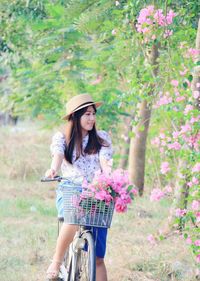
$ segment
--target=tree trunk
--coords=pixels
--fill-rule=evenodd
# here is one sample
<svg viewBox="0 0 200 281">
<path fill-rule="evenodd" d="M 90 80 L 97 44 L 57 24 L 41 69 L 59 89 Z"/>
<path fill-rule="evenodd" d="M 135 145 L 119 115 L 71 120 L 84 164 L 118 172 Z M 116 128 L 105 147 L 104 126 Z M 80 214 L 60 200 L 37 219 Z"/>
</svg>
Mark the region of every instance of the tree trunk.
<svg viewBox="0 0 200 281">
<path fill-rule="evenodd" d="M 17 123 L 18 117 L 13 117 L 10 113 L 6 112 L 8 113 L 1 113 L 0 111 L 0 126 L 3 125 L 3 126 L 6 125 L 16 125 Z"/>
<path fill-rule="evenodd" d="M 140 196 L 142 196 L 144 188 L 144 179 L 145 165 L 146 143 L 151 114 L 151 104 L 148 104 L 146 100 L 143 100 L 140 105 L 139 116 L 140 121 L 136 127 L 132 129 L 135 135 L 134 140 L 132 137 L 130 142 L 129 159 L 129 170 L 130 180 L 135 184 L 139 191 Z M 158 50 L 158 45 L 153 45 L 151 51 L 149 59 L 152 66 L 153 76 L 157 76 L 158 66 L 157 59 L 159 55 Z M 150 90 L 149 95 L 152 95 L 155 87 L 155 85 L 152 85 Z"/>
<path fill-rule="evenodd" d="M 187 169 L 186 168 L 187 162 L 181 159 L 180 158 L 178 166 L 178 170 L 176 179 L 174 197 L 173 202 L 170 210 L 170 214 L 168 218 L 168 221 L 169 229 L 172 229 L 173 227 L 173 223 L 176 217 L 176 208 L 185 209 L 187 208 L 187 200 L 189 193 L 189 187 L 187 184 L 187 179 L 181 187 L 179 183 L 181 180 L 181 175 L 182 177 L 180 170 L 183 168 Z M 184 226 L 182 223 L 181 221 L 178 227 L 181 231 Z M 166 228 L 165 232 L 167 230 Z"/>
</svg>

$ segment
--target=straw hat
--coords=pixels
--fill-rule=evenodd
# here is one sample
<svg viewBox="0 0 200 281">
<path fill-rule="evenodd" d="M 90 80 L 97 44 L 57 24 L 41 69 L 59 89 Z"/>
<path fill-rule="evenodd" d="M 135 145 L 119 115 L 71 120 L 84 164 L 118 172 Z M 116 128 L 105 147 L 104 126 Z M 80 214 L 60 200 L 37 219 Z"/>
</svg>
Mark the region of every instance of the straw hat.
<svg viewBox="0 0 200 281">
<path fill-rule="evenodd" d="M 94 102 L 92 98 L 89 94 L 81 94 L 73 97 L 67 102 L 66 107 L 66 115 L 61 119 L 66 120 L 67 120 L 70 115 L 75 112 L 85 107 L 87 107 L 91 105 L 95 105 L 97 107 L 101 106 L 103 102 Z"/>
</svg>

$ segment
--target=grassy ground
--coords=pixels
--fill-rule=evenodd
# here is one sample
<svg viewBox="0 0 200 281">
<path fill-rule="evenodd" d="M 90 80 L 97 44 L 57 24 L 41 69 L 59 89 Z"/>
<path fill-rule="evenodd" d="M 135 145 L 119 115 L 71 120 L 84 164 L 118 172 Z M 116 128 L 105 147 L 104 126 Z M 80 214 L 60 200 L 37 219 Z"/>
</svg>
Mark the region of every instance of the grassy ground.
<svg viewBox="0 0 200 281">
<path fill-rule="evenodd" d="M 34 124 L 23 124 L 23 128 L 0 128 L 0 180 L 1 184 L 0 203 L 0 275 L 2 281 L 40 281 L 45 280 L 45 272 L 54 249 L 57 233 L 57 224 L 54 200 L 55 196 L 55 184 L 43 184 L 38 181 L 48 167 L 50 162 L 49 145 L 52 133 L 37 128 Z M 190 281 L 195 280 L 195 268 L 193 258 L 183 240 L 174 235 L 151 246 L 146 237 L 151 233 L 155 233 L 166 218 L 170 204 L 167 200 L 154 204 L 150 203 L 147 195 L 137 199 L 125 215 L 114 215 L 112 226 L 109 231 L 106 261 L 110 281 L 162 281 L 175 280 Z"/>
</svg>

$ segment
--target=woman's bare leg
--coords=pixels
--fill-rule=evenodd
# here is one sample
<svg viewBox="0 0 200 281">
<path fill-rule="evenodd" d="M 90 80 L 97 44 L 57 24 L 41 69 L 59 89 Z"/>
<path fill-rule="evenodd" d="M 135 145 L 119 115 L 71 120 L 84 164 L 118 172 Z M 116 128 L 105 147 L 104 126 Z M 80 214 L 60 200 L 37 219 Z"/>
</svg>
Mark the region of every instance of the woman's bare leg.
<svg viewBox="0 0 200 281">
<path fill-rule="evenodd" d="M 104 260 L 103 258 L 98 258 L 97 256 L 96 261 L 96 281 L 107 281 L 107 273 L 105 265 Z"/>
<path fill-rule="evenodd" d="M 57 241 L 55 252 L 52 262 L 49 267 L 47 271 L 47 272 L 50 276 L 52 272 L 53 273 L 56 273 L 51 275 L 55 275 L 56 275 L 59 270 L 61 262 L 62 262 L 65 254 L 66 249 L 70 246 L 69 245 L 72 241 L 74 236 L 77 229 L 77 226 L 75 225 L 68 225 L 64 223 L 63 222 Z"/>
</svg>

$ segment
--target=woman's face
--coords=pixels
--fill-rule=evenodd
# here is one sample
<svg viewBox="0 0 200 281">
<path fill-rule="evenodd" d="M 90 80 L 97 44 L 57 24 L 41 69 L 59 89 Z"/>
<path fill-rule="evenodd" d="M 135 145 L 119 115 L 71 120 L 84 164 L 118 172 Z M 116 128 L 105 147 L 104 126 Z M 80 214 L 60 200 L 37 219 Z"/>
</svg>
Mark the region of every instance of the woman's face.
<svg viewBox="0 0 200 281">
<path fill-rule="evenodd" d="M 96 114 L 93 106 L 88 106 L 86 112 L 82 115 L 80 119 L 80 123 L 81 127 L 84 132 L 92 130 L 96 120 Z"/>
</svg>

